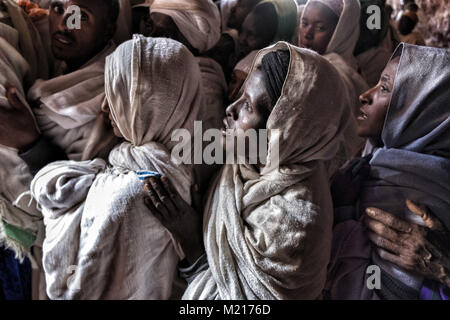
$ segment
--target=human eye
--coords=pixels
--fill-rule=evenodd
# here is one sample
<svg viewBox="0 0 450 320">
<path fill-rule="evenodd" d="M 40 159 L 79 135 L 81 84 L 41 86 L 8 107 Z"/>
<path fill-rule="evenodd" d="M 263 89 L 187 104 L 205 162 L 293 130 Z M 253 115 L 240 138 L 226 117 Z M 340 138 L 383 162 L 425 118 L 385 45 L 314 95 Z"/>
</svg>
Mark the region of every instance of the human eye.
<svg viewBox="0 0 450 320">
<path fill-rule="evenodd" d="M 83 11 L 81 11 L 81 20 L 84 21 L 88 21 L 89 19 L 89 17 L 87 13 Z"/>
<path fill-rule="evenodd" d="M 252 108 L 249 102 L 246 101 L 244 104 L 244 109 L 250 112 L 252 112 Z"/>
<path fill-rule="evenodd" d="M 389 87 L 388 89 L 386 85 L 381 85 L 381 91 L 385 93 L 386 93 L 390 92 Z"/>
</svg>

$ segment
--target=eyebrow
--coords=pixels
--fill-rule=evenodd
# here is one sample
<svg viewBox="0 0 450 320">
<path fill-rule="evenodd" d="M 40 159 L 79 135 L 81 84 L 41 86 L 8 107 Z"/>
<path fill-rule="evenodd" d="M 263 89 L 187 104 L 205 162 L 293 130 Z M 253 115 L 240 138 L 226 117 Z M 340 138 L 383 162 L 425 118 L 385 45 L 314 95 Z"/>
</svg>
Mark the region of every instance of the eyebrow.
<svg viewBox="0 0 450 320">
<path fill-rule="evenodd" d="M 92 14 L 93 14 L 92 10 L 90 8 L 83 5 L 77 4 L 77 6 L 87 11 Z"/>
<path fill-rule="evenodd" d="M 391 80 L 391 79 L 388 75 L 384 74 L 383 76 L 382 74 L 381 80 L 385 82 L 390 82 Z"/>
</svg>

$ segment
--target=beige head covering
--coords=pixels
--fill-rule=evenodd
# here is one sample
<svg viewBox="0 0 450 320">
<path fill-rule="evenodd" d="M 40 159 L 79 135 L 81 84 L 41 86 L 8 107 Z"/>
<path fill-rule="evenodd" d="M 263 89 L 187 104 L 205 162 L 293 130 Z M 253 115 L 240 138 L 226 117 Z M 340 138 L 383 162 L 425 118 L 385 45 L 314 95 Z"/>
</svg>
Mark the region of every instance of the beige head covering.
<svg viewBox="0 0 450 320">
<path fill-rule="evenodd" d="M 212 0 L 154 0 L 151 4 L 150 9 L 150 13 L 157 12 L 170 16 L 180 31 L 193 47 L 197 49 L 201 53 L 210 49 L 219 41 L 221 34 L 221 17 L 218 9 Z"/>
<path fill-rule="evenodd" d="M 266 127 L 270 129 L 279 129 L 280 135 L 269 133 L 268 152 L 279 149 L 279 169 L 269 162 L 259 173 L 252 167 L 244 165 L 226 165 L 212 186 L 204 215 L 204 239 L 209 268 L 198 275 L 190 285 L 184 295 L 184 299 L 315 299 L 319 297 L 324 286 L 327 266 L 331 247 L 332 208 L 327 177 L 323 163 L 335 156 L 341 135 L 351 114 L 341 93 L 345 87 L 338 73 L 328 61 L 312 51 L 295 47 L 285 42 L 280 42 L 271 47 L 261 50 L 255 59 L 251 73 L 259 66 L 265 54 L 277 50 L 289 50 L 291 55 L 288 73 L 280 97 L 268 119 Z"/>
<path fill-rule="evenodd" d="M 310 0 L 310 2 L 320 2 L 327 6 L 329 8 L 330 8 L 339 18 L 342 13 L 344 4 L 343 0 Z"/>
<path fill-rule="evenodd" d="M 146 38 L 141 35 L 134 35 L 132 40 L 123 44 L 111 55 L 107 57 L 105 72 L 105 92 L 110 106 L 111 114 L 124 138 L 137 146 L 153 141 L 163 144 L 170 150 L 172 147 L 171 136 L 173 129 L 184 128 L 191 130 L 196 119 L 201 104 L 200 95 L 200 74 L 198 64 L 193 56 L 186 47 L 174 40 Z M 178 77 L 168 76 L 166 70 L 170 67 L 177 71 Z"/>
<path fill-rule="evenodd" d="M 343 0 L 343 7 L 342 12 L 339 16 L 339 20 L 333 35 L 324 54 L 335 53 L 339 55 L 351 66 L 356 69 L 357 64 L 354 56 L 353 55 L 354 49 L 358 40 L 360 32 L 360 4 L 358 0 Z M 320 0 L 310 0 L 306 5 L 306 7 L 313 2 L 327 3 L 327 1 Z M 331 8 L 330 5 L 327 6 Z"/>
</svg>

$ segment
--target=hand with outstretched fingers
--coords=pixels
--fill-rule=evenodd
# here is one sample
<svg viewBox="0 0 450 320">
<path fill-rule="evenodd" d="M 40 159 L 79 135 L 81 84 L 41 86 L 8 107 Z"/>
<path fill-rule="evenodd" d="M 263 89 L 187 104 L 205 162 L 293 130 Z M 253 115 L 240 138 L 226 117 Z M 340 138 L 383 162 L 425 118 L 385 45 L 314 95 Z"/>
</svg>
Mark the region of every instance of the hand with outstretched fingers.
<svg viewBox="0 0 450 320">
<path fill-rule="evenodd" d="M 363 217 L 363 221 L 368 230 L 368 236 L 371 241 L 376 247 L 376 249 L 381 258 L 407 270 L 413 271 L 429 279 L 436 280 L 450 288 L 450 233 L 439 220 L 435 217 L 424 207 L 416 204 L 409 200 L 406 200 L 407 207 L 412 213 L 421 217 L 424 222 L 425 226 L 421 226 L 413 223 L 402 220 L 391 214 L 377 208 L 367 208 L 366 213 Z"/>
<path fill-rule="evenodd" d="M 191 265 L 202 255 L 204 251 L 202 231 L 202 215 L 196 210 L 185 201 L 181 197 L 171 184 L 167 178 L 150 177 L 145 180 L 144 186 L 146 193 L 144 201 L 146 205 L 154 216 L 160 221 L 162 225 L 168 229 L 181 245 L 185 254 L 187 260 Z M 195 190 L 192 197 L 195 199 Z"/>
<path fill-rule="evenodd" d="M 0 108 L 0 144 L 9 147 L 17 149 L 21 152 L 28 150 L 38 139 L 40 135 L 39 130 L 36 125 L 33 114 L 30 111 L 20 100 L 17 93 L 17 89 L 13 87 L 6 88 L 6 93 L 10 108 Z"/>
</svg>

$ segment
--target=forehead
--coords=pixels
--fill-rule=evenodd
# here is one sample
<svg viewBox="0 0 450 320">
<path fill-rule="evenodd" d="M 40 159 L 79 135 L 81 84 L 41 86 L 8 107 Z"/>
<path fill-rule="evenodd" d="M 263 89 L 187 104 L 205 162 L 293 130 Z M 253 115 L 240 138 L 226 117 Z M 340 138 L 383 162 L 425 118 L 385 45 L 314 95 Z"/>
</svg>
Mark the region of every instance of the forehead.
<svg viewBox="0 0 450 320">
<path fill-rule="evenodd" d="M 303 18 L 324 22 L 332 22 L 332 20 L 336 19 L 336 17 L 334 13 L 325 5 L 321 3 L 317 2 L 311 2 L 306 6 L 303 14 Z"/>
<path fill-rule="evenodd" d="M 254 101 L 265 100 L 268 96 L 267 91 L 265 87 L 263 71 L 260 67 L 255 67 L 248 77 L 245 86 L 245 91 L 248 96 Z"/>
<path fill-rule="evenodd" d="M 383 72 L 383 74 L 385 74 L 393 78 L 396 76 L 400 60 L 400 57 L 396 57 L 392 59 L 391 59 L 386 66 Z"/>
<path fill-rule="evenodd" d="M 54 0 L 50 3 L 55 4 L 60 4 L 64 6 L 64 7 L 68 7 L 73 5 L 77 5 L 81 8 L 87 9 L 91 11 L 105 11 L 106 9 L 105 2 L 102 0 Z"/>
</svg>

